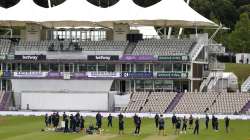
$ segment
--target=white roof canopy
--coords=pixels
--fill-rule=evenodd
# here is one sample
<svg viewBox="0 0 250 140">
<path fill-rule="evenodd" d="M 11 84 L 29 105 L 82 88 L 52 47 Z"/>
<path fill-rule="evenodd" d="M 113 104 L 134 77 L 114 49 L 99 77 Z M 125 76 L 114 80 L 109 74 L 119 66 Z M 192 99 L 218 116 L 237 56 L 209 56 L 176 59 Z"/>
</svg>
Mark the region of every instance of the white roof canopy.
<svg viewBox="0 0 250 140">
<path fill-rule="evenodd" d="M 68 26 L 72 27 L 93 26 L 98 26 L 112 27 L 114 23 L 127 23 L 133 26 L 171 26 L 190 27 L 217 26 L 215 23 L 207 19 L 195 11 L 190 7 L 186 4 L 184 0 L 164 0 L 154 5 L 147 8 L 144 8 L 137 5 L 131 0 L 122 0 L 113 6 L 107 8 L 103 8 L 95 6 L 91 4 L 85 0 L 68 0 L 62 4 L 52 8 L 44 8 L 37 5 L 31 0 L 21 0 L 18 4 L 10 8 L 6 9 L 0 8 L 0 26 L 23 26 L 27 23 L 38 23 L 44 25 L 48 27 L 63 27 Z"/>
</svg>

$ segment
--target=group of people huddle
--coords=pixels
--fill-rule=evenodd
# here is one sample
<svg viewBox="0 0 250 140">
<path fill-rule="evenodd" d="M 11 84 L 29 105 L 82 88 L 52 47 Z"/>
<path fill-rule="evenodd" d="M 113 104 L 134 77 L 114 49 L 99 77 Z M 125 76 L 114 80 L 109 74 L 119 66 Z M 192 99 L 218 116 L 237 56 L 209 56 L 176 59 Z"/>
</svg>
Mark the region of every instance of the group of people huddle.
<svg viewBox="0 0 250 140">
<path fill-rule="evenodd" d="M 187 122 L 189 126 L 189 129 L 193 129 L 193 134 L 199 134 L 200 125 L 199 120 L 199 118 L 194 119 L 192 115 L 191 114 L 188 120 L 185 115 L 182 120 L 182 122 L 180 118 L 175 116 L 175 113 L 172 117 L 172 120 L 173 128 L 177 129 L 176 130 L 175 132 L 177 135 L 181 132 L 186 134 L 187 130 Z M 216 132 L 219 131 L 219 123 L 218 118 L 213 115 L 212 116 L 212 129 L 216 131 Z M 227 117 L 225 117 L 225 125 L 226 133 L 230 132 L 229 131 L 229 123 L 230 119 Z M 206 115 L 205 120 L 205 124 L 207 130 L 209 127 L 209 123 L 210 119 L 208 115 Z M 157 115 L 156 113 L 155 119 L 157 122 Z M 181 125 L 182 123 L 182 127 L 181 129 Z M 193 126 L 194 124 L 194 128 Z"/>
<path fill-rule="evenodd" d="M 64 133 L 73 132 L 80 132 L 84 130 L 88 134 L 93 134 L 98 132 L 100 133 L 103 131 L 102 126 L 102 122 L 103 116 L 98 112 L 95 117 L 96 121 L 96 125 L 95 125 L 91 122 L 88 128 L 85 129 L 85 124 L 84 126 L 85 120 L 83 116 L 81 116 L 78 112 L 76 115 L 70 114 L 72 115 L 68 116 L 64 112 L 62 118 L 64 123 L 64 127 L 62 128 L 58 128 L 60 117 L 58 113 L 53 113 L 50 117 L 47 113 L 45 116 L 45 123 L 46 127 L 51 127 L 55 128 L 56 131 L 63 131 Z M 194 119 L 192 115 L 188 118 L 187 119 L 185 115 L 182 119 L 178 117 L 174 114 L 171 119 L 172 123 L 172 127 L 175 128 L 175 134 L 178 135 L 182 133 L 186 134 L 188 125 L 189 125 L 189 129 L 193 129 L 193 134 L 194 134 L 198 135 L 200 127 L 199 118 Z M 155 123 L 155 127 L 159 130 L 159 135 L 165 135 L 165 120 L 163 116 L 163 115 L 156 114 L 154 118 Z M 141 130 L 142 118 L 136 114 L 133 117 L 133 122 L 135 127 L 135 131 L 133 132 L 135 135 L 139 135 Z M 124 133 L 124 117 L 122 113 L 118 114 L 119 135 L 123 135 Z M 213 114 L 212 119 L 212 126 L 213 130 L 218 131 L 219 129 L 219 123 L 218 118 L 216 118 Z M 113 127 L 113 117 L 110 113 L 108 117 L 107 116 L 108 127 Z M 225 120 L 225 127 L 227 134 L 229 131 L 229 121 L 230 121 L 228 117 L 226 117 Z M 208 128 L 210 119 L 208 115 L 206 115 L 205 120 L 205 124 L 207 130 Z"/>
<path fill-rule="evenodd" d="M 212 129 L 217 132 L 218 130 L 219 132 L 219 123 L 218 118 L 213 115 L 212 118 Z M 229 131 L 229 125 L 230 119 L 227 117 L 224 118 L 225 124 L 225 128 L 227 134 Z M 210 119 L 208 115 L 206 115 L 205 120 L 206 129 L 208 129 L 209 125 L 209 123 Z"/>
<path fill-rule="evenodd" d="M 67 116 L 66 113 L 63 113 L 62 119 L 64 123 L 63 133 L 74 132 L 79 132 L 84 129 L 84 124 L 85 120 L 84 120 L 83 116 L 82 116 L 78 113 L 75 115 L 71 114 L 70 116 Z M 61 128 L 58 127 L 60 119 L 59 113 L 54 113 L 51 115 L 46 114 L 45 117 L 45 123 L 46 127 L 51 127 L 55 128 L 56 131 L 61 131 Z"/>
<path fill-rule="evenodd" d="M 188 125 L 189 125 L 189 129 L 193 129 L 194 131 L 193 133 L 198 135 L 199 133 L 200 124 L 199 123 L 199 118 L 196 118 L 195 121 L 192 115 L 191 114 L 188 120 L 185 115 L 182 120 L 182 122 L 180 118 L 175 116 L 175 113 L 172 117 L 172 123 L 174 129 L 175 127 L 175 134 L 179 135 L 180 133 L 181 132 L 185 134 L 186 134 Z M 193 126 L 193 125 L 195 125 L 194 129 Z M 181 125 L 182 123 L 182 127 L 181 129 Z"/>
</svg>

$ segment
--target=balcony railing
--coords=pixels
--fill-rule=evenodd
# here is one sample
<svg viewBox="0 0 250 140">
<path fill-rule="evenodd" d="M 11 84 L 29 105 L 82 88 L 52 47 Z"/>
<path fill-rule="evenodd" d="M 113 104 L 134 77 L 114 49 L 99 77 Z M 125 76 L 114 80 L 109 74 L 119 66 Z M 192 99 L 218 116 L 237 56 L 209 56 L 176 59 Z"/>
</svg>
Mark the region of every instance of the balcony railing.
<svg viewBox="0 0 250 140">
<path fill-rule="evenodd" d="M 225 70 L 225 64 L 223 63 L 210 63 L 209 65 L 209 69 L 212 70 Z"/>
<path fill-rule="evenodd" d="M 207 48 L 209 54 L 210 53 L 218 54 L 225 53 L 226 52 L 225 47 L 222 46 L 222 44 L 209 44 Z"/>
<path fill-rule="evenodd" d="M 0 73 L 0 77 L 3 78 L 25 79 L 84 79 L 93 78 L 91 79 L 100 78 L 104 78 L 116 79 L 123 78 L 128 79 L 135 78 L 139 78 L 144 79 L 142 78 L 148 79 L 146 78 L 166 79 L 186 79 L 190 78 L 191 74 L 190 72 L 177 71 L 173 71 L 153 72 L 109 72 L 103 71 L 83 72 L 42 72 L 36 71 L 24 72 L 8 71 L 4 71 Z"/>
</svg>

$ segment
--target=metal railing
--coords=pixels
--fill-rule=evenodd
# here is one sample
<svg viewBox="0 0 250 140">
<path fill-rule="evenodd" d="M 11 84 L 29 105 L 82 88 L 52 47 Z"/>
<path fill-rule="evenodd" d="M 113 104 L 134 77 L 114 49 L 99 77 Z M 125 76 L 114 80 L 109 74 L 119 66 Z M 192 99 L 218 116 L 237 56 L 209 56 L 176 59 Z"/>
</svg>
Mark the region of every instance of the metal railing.
<svg viewBox="0 0 250 140">
<path fill-rule="evenodd" d="M 225 70 L 225 66 L 226 67 L 224 63 L 210 63 L 209 65 L 209 69 L 212 70 Z"/>
<path fill-rule="evenodd" d="M 198 39 L 197 42 L 190 53 L 190 58 L 193 62 L 195 59 L 199 54 L 199 53 L 205 45 L 205 41 L 201 39 Z"/>
<path fill-rule="evenodd" d="M 248 92 L 250 89 L 250 75 L 245 82 L 244 80 L 244 82 L 241 86 L 241 92 Z"/>
<path fill-rule="evenodd" d="M 213 53 L 217 54 L 221 53 L 225 53 L 226 51 L 225 47 L 222 46 L 222 44 L 209 44 L 207 48 L 208 52 L 209 53 Z"/>
</svg>

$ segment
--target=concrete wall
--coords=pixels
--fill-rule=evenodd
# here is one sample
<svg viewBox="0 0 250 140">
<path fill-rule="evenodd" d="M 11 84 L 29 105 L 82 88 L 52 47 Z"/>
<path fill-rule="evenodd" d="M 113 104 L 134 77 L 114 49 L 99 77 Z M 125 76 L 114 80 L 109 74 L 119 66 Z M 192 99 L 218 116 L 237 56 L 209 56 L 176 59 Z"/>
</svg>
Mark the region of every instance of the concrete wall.
<svg viewBox="0 0 250 140">
<path fill-rule="evenodd" d="M 29 109 L 34 110 L 59 110 L 70 111 L 74 110 L 91 111 L 108 111 L 108 93 L 93 93 L 89 94 L 85 93 L 33 93 L 35 92 L 25 93 L 25 92 L 21 94 L 21 109 L 27 109 L 27 104 L 29 105 Z"/>
<path fill-rule="evenodd" d="M 118 24 L 114 23 L 113 36 L 114 41 L 126 41 L 127 39 L 127 35 L 130 31 L 130 28 L 128 24 Z"/>
</svg>

